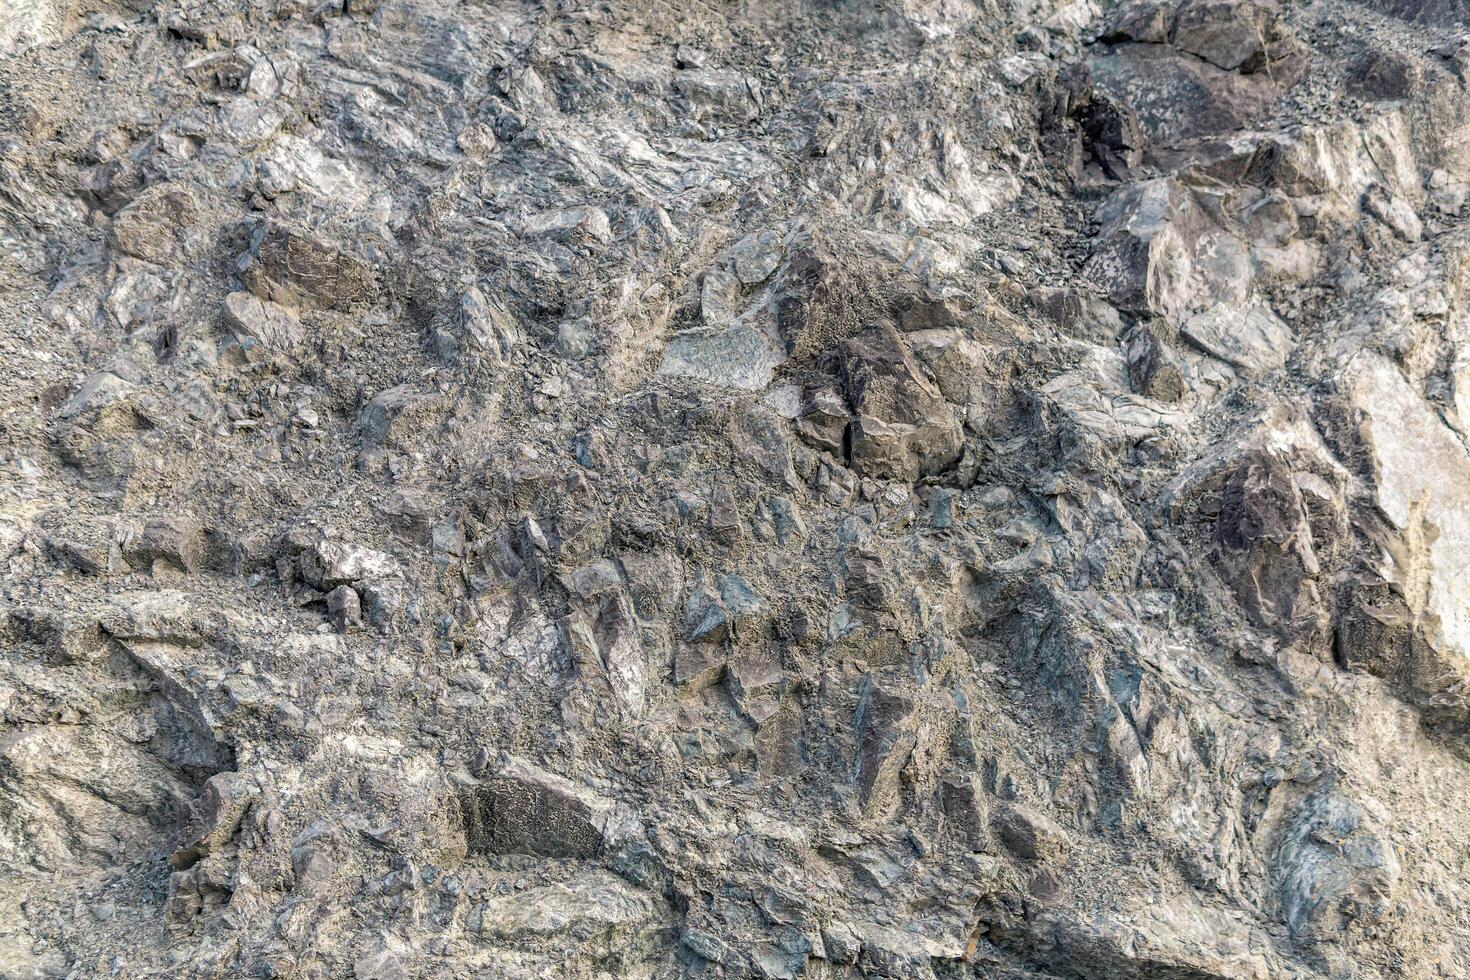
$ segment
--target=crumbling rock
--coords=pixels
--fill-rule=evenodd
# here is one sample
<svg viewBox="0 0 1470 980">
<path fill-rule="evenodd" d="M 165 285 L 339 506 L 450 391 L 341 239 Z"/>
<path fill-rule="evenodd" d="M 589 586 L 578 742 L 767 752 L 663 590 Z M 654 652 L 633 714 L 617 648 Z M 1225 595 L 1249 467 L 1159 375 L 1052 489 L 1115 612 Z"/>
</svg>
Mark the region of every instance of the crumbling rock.
<svg viewBox="0 0 1470 980">
<path fill-rule="evenodd" d="M 166 264 L 186 257 L 187 252 L 198 248 L 201 237 L 201 208 L 188 188 L 161 184 L 149 187 L 114 216 L 112 230 L 115 247 L 129 255 L 159 264 Z"/>
<path fill-rule="evenodd" d="M 244 291 L 236 291 L 226 296 L 224 303 L 225 321 L 239 344 L 248 354 L 257 346 L 275 351 L 288 352 L 304 339 L 304 332 L 298 317 L 292 310 Z"/>
<path fill-rule="evenodd" d="M 1454 4 L 1166 0 L 988 5 L 954 1 L 446 5 L 420 0 L 0 3 L 0 785 L 0 974 L 7 976 L 595 977 L 1408 978 L 1470 976 L 1470 825 L 1456 801 L 1469 794 L 1470 324 L 1470 55 Z"/>
</svg>

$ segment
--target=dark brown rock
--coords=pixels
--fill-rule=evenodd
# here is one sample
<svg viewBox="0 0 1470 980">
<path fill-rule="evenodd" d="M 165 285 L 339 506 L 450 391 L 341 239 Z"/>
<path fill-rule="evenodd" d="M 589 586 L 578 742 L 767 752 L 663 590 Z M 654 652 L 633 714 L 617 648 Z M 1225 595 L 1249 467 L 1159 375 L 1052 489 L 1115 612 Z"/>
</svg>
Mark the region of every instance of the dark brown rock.
<svg viewBox="0 0 1470 980">
<path fill-rule="evenodd" d="M 963 436 L 957 419 L 933 383 L 923 374 L 894 328 L 884 325 L 844 344 L 842 355 L 842 374 L 847 399 L 853 414 L 850 433 L 851 466 L 860 474 L 910 481 L 942 471 L 958 459 L 963 447 Z"/>
<path fill-rule="evenodd" d="M 259 230 L 252 240 L 250 251 L 240 260 L 240 274 L 247 287 L 260 298 L 288 307 L 304 310 L 345 310 L 368 303 L 375 292 L 374 273 L 364 263 L 314 237 L 281 226 L 267 226 Z"/>
<path fill-rule="evenodd" d="M 508 757 L 480 785 L 466 792 L 461 799 L 461 809 L 469 850 L 490 854 L 526 854 L 544 857 L 590 859 L 601 855 L 607 842 L 606 834 L 612 817 L 612 804 L 581 787 L 520 758 Z"/>
</svg>

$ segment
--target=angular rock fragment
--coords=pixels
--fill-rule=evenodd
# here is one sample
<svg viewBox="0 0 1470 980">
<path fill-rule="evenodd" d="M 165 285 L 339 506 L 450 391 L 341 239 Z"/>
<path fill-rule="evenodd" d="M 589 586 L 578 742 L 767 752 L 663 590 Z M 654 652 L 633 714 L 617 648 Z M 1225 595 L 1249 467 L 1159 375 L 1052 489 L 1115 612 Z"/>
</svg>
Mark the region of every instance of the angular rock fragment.
<svg viewBox="0 0 1470 980">
<path fill-rule="evenodd" d="M 1113 343 L 1124 330 L 1124 323 L 1117 310 L 1100 297 L 1090 292 L 1074 289 L 1052 288 L 1040 288 L 1029 292 L 1026 299 L 1052 320 L 1067 335 L 1087 342 L 1106 345 Z"/>
<path fill-rule="evenodd" d="M 1137 0 L 1119 6 L 1109 19 L 1099 38 L 1103 43 L 1116 43 L 1127 41 L 1154 44 L 1167 43 L 1171 30 L 1174 11 L 1166 4 L 1145 0 Z"/>
<path fill-rule="evenodd" d="M 252 293 L 261 299 L 299 310 L 345 310 L 367 303 L 376 289 L 373 271 L 359 260 L 311 236 L 280 226 L 263 226 L 252 237 L 249 250 L 238 263 L 241 278 Z"/>
<path fill-rule="evenodd" d="M 1321 611 L 1315 579 L 1320 572 L 1302 499 L 1290 469 L 1273 456 L 1264 455 L 1245 461 L 1227 480 L 1222 491 L 1217 527 L 1220 568 L 1257 625 L 1278 625 L 1292 631 L 1317 627 Z"/>
<path fill-rule="evenodd" d="M 624 808 L 597 795 L 522 758 L 507 756 L 473 788 L 461 797 L 461 810 L 469 850 L 492 854 L 526 854 L 556 858 L 592 859 L 602 855 L 607 847 L 618 844 L 636 830 L 636 821 Z"/>
<path fill-rule="evenodd" d="M 437 328 L 434 340 L 440 358 L 447 362 L 455 362 L 462 353 L 469 351 L 477 352 L 495 366 L 502 367 L 509 365 L 512 353 L 523 341 L 521 329 L 511 314 L 477 287 L 471 287 L 459 296 L 458 311 L 450 317 L 450 324 Z"/>
<path fill-rule="evenodd" d="M 573 613 L 562 623 L 568 649 L 579 670 L 600 680 L 622 712 L 631 718 L 643 714 L 650 687 L 649 669 L 636 613 L 630 598 L 618 587 L 582 612 Z"/>
<path fill-rule="evenodd" d="M 796 256 L 783 267 L 800 228 L 777 228 L 746 236 L 719 254 L 703 275 L 699 296 L 700 323 L 670 337 L 658 369 L 661 375 L 693 379 L 750 391 L 760 391 L 769 385 L 777 368 L 786 363 L 795 344 L 792 304 L 801 304 L 808 290 L 805 253 Z"/>
<path fill-rule="evenodd" d="M 1000 842 L 1019 857 L 1029 861 L 1048 861 L 1058 859 L 1065 851 L 1068 843 L 1066 832 L 1047 816 L 1033 809 L 1019 805 L 1010 805 L 995 820 L 995 832 Z"/>
<path fill-rule="evenodd" d="M 182 185 L 159 184 L 148 188 L 113 217 L 112 234 L 115 247 L 126 254 L 158 264 L 166 264 L 185 258 L 190 251 L 198 247 L 203 237 L 202 210 L 193 193 Z"/>
<path fill-rule="evenodd" d="M 752 462 L 766 475 L 781 485 L 796 486 L 797 479 L 791 460 L 791 452 L 785 431 L 778 417 L 763 406 L 754 405 L 735 418 L 731 431 L 731 444 L 740 459 Z"/>
<path fill-rule="evenodd" d="M 1187 392 L 1187 385 L 1182 374 L 1175 355 L 1160 336 L 1161 329 L 1145 327 L 1139 330 L 1129 342 L 1126 353 L 1130 380 L 1135 391 L 1163 401 L 1176 402 Z"/>
<path fill-rule="evenodd" d="M 1206 352 L 1236 367 L 1253 374 L 1259 374 L 1280 368 L 1287 360 L 1295 340 L 1290 329 L 1268 306 L 1258 303 L 1243 308 L 1221 305 L 1196 314 L 1181 323 L 1180 333 Z"/>
<path fill-rule="evenodd" d="M 787 685 L 785 677 L 779 666 L 760 656 L 745 656 L 732 661 L 727 668 L 727 681 L 732 697 L 740 711 L 755 725 L 760 726 L 772 718 L 778 710 Z"/>
<path fill-rule="evenodd" d="M 356 590 L 346 585 L 340 585 L 330 591 L 326 597 L 328 617 L 337 633 L 344 634 L 362 625 L 362 610 L 360 596 Z"/>
<path fill-rule="evenodd" d="M 301 552 L 299 565 L 302 578 L 309 584 L 320 589 L 330 589 L 363 581 L 394 576 L 399 573 L 399 564 L 392 556 L 372 549 L 322 536 Z"/>
<path fill-rule="evenodd" d="M 1407 202 L 1395 196 L 1382 184 L 1374 183 L 1364 192 L 1363 207 L 1365 212 L 1382 223 L 1401 239 L 1410 242 L 1418 241 L 1422 237 L 1423 227 L 1418 216 Z"/>
<path fill-rule="evenodd" d="M 983 789 L 973 775 L 954 774 L 945 778 L 941 783 L 941 803 L 947 830 L 957 836 L 971 851 L 984 851 L 991 837 L 988 813 L 988 806 Z"/>
<path fill-rule="evenodd" d="M 752 81 L 737 71 L 726 69 L 692 69 L 680 72 L 675 81 L 675 88 L 689 103 L 697 119 L 724 123 L 749 121 L 759 112 L 758 92 Z"/>
<path fill-rule="evenodd" d="M 258 788 L 246 777 L 236 772 L 222 772 L 211 777 L 205 783 L 203 793 L 192 807 L 189 828 L 189 842 L 170 855 L 170 863 L 176 870 L 187 870 L 199 861 L 223 848 L 238 832 L 246 812 L 259 798 Z"/>
<path fill-rule="evenodd" d="M 963 447 L 963 433 L 951 409 L 933 383 L 922 374 L 897 332 L 885 325 L 847 342 L 842 349 L 842 376 L 847 399 L 854 416 L 850 425 L 850 457 L 853 468 L 860 474 L 909 481 L 939 472 L 957 460 Z"/>
<path fill-rule="evenodd" d="M 921 731 L 921 706 L 907 695 L 888 689 L 868 677 L 860 685 L 857 712 L 855 719 L 856 751 L 853 761 L 853 779 L 866 809 L 876 813 L 888 813 L 898 802 L 900 773 L 920 743 L 921 735 L 933 736 L 932 730 Z"/>
<path fill-rule="evenodd" d="M 101 412 L 127 395 L 134 387 L 131 383 L 111 372 L 101 370 L 87 378 L 58 410 L 58 416 L 63 419 L 77 417 L 94 411 Z"/>
<path fill-rule="evenodd" d="M 1363 98 L 1393 100 L 1409 98 L 1422 82 L 1422 73 L 1416 61 L 1403 53 L 1393 50 L 1369 49 L 1352 62 L 1349 88 Z"/>
<path fill-rule="evenodd" d="M 803 404 L 802 415 L 797 427 L 798 433 L 810 443 L 836 456 L 844 456 L 849 418 L 848 407 L 841 394 L 828 386 L 807 393 Z"/>
<path fill-rule="evenodd" d="M 680 646 L 675 653 L 673 663 L 673 682 L 680 688 L 682 693 L 697 693 L 718 683 L 722 676 L 727 662 L 725 655 L 718 648 L 708 644 L 698 642 Z"/>
<path fill-rule="evenodd" d="M 1181 320 L 1193 312 L 1224 305 L 1228 308 L 1243 306 L 1250 295 L 1251 277 L 1248 252 L 1232 231 L 1219 225 L 1194 192 L 1170 178 L 1141 181 L 1114 194 L 1098 211 L 1103 227 L 1085 268 L 1090 277 L 1106 290 L 1111 301 L 1121 309 Z"/>
<path fill-rule="evenodd" d="M 1372 820 L 1363 807 L 1330 788 L 1309 797 L 1297 811 L 1280 844 L 1275 861 L 1275 874 L 1287 924 L 1295 938 L 1311 944 L 1337 942 L 1349 922 L 1371 925 L 1387 914 L 1398 884 L 1400 865 L 1395 849 L 1374 831 Z"/>
<path fill-rule="evenodd" d="M 1232 71 L 1264 58 L 1269 6 L 1244 0 L 1190 0 L 1180 6 L 1174 19 L 1170 42 L 1177 49 L 1197 56 L 1220 68 Z"/>
<path fill-rule="evenodd" d="M 685 606 L 684 621 L 684 633 L 687 639 L 698 642 L 718 642 L 738 630 L 757 623 L 767 615 L 767 606 L 748 581 L 736 573 L 720 576 L 714 588 L 702 584 L 694 590 Z"/>
<path fill-rule="evenodd" d="M 405 441 L 405 430 L 415 418 L 415 410 L 426 405 L 429 400 L 409 384 L 395 386 L 377 395 L 364 406 L 358 417 L 358 424 L 366 443 L 377 446 L 401 444 Z"/>
<path fill-rule="evenodd" d="M 150 569 L 161 563 L 183 572 L 197 572 L 203 559 L 204 537 L 198 525 L 184 516 L 159 517 L 146 523 L 122 543 L 122 555 L 131 566 L 138 569 Z"/>
<path fill-rule="evenodd" d="M 289 309 L 245 291 L 229 293 L 224 302 L 225 322 L 232 332 L 236 341 L 250 354 L 256 346 L 272 351 L 286 352 L 291 350 L 304 339 L 304 332 L 298 317 Z"/>
<path fill-rule="evenodd" d="M 666 349 L 661 372 L 671 376 L 692 378 L 753 391 L 760 390 L 768 384 L 775 370 L 785 359 L 776 349 L 764 331 L 745 323 L 735 323 L 721 330 L 694 328 L 673 337 Z"/>
<path fill-rule="evenodd" d="M 547 950 L 555 955 L 555 962 L 586 972 L 609 966 L 645 973 L 644 961 L 656 962 L 655 945 L 671 940 L 666 924 L 667 908 L 656 896 L 606 872 L 594 872 L 563 882 L 548 884 L 516 894 L 497 897 L 473 908 L 468 914 L 468 932 L 484 941 L 501 944 L 511 951 Z M 517 957 L 511 956 L 506 965 L 511 970 Z"/>
<path fill-rule="evenodd" d="M 399 615 L 404 607 L 405 598 L 402 580 L 395 578 L 388 578 L 361 582 L 354 587 L 360 598 L 363 616 L 367 623 L 381 630 L 386 630 Z"/>
</svg>

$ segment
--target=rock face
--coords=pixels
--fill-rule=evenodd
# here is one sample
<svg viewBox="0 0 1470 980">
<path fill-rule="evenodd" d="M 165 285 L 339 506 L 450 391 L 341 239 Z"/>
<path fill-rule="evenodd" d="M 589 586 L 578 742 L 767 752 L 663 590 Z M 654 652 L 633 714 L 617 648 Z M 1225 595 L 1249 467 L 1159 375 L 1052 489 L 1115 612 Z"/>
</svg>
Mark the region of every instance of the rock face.
<svg viewBox="0 0 1470 980">
<path fill-rule="evenodd" d="M 887 978 L 1411 979 L 1470 976 L 1470 594 L 1470 49 L 1464 9 L 1448 2 L 805 0 L 444 3 L 438 0 L 0 0 L 0 779 L 0 977 Z"/>
</svg>

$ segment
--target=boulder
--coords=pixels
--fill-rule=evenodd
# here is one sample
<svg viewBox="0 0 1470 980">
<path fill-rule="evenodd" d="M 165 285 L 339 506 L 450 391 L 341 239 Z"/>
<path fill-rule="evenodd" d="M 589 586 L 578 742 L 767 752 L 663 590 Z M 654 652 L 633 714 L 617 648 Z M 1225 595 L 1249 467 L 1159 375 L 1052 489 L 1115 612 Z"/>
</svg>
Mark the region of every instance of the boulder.
<svg viewBox="0 0 1470 980">
<path fill-rule="evenodd" d="M 684 621 L 684 634 L 687 639 L 697 642 L 716 642 L 730 635 L 743 624 L 750 625 L 759 623 L 768 613 L 765 603 L 746 579 L 738 574 L 727 574 L 719 577 L 714 587 L 702 583 L 692 592 L 685 606 Z"/>
<path fill-rule="evenodd" d="M 1067 832 L 1044 814 L 1021 804 L 1012 804 L 997 815 L 995 822 L 996 836 L 1005 847 L 1019 858 L 1029 861 L 1053 861 L 1063 857 L 1069 844 Z"/>
<path fill-rule="evenodd" d="M 1247 307 L 1251 299 L 1252 272 L 1249 251 L 1235 232 L 1216 222 L 1214 202 L 1201 192 L 1188 187 L 1171 177 L 1133 183 L 1115 193 L 1099 208 L 1098 217 L 1102 227 L 1083 271 L 1106 292 L 1112 303 L 1126 312 L 1162 317 L 1176 323 L 1201 310 Z"/>
<path fill-rule="evenodd" d="M 390 555 L 366 547 L 322 536 L 301 552 L 299 563 L 301 577 L 309 584 L 320 589 L 330 590 L 342 585 L 350 585 L 361 581 L 390 577 L 400 573 L 399 563 Z"/>
<path fill-rule="evenodd" d="M 1462 569 L 1470 565 L 1470 517 L 1459 503 L 1470 490 L 1470 460 L 1459 437 L 1419 395 L 1394 362 L 1378 355 L 1362 355 L 1343 379 L 1348 401 L 1362 419 L 1359 435 L 1370 454 L 1374 469 L 1373 499 L 1388 523 L 1379 534 L 1384 550 L 1393 557 L 1378 569 L 1393 591 L 1402 596 L 1424 642 L 1456 662 L 1470 656 L 1470 601 L 1463 587 Z"/>
<path fill-rule="evenodd" d="M 113 245 L 118 251 L 157 264 L 167 264 L 178 261 L 199 248 L 202 242 L 202 210 L 192 191 L 180 184 L 159 184 L 147 188 L 114 216 L 112 228 Z"/>
<path fill-rule="evenodd" d="M 1281 368 L 1285 363 L 1295 343 L 1291 328 L 1264 303 L 1256 302 L 1243 306 L 1221 304 L 1191 316 L 1180 325 L 1180 334 L 1205 352 L 1251 375 L 1259 375 Z"/>
<path fill-rule="evenodd" d="M 1145 327 L 1138 329 L 1128 343 L 1126 354 L 1130 382 L 1135 392 L 1163 401 L 1178 402 L 1188 389 L 1177 357 L 1161 335 L 1164 331 L 1157 327 Z"/>
</svg>

